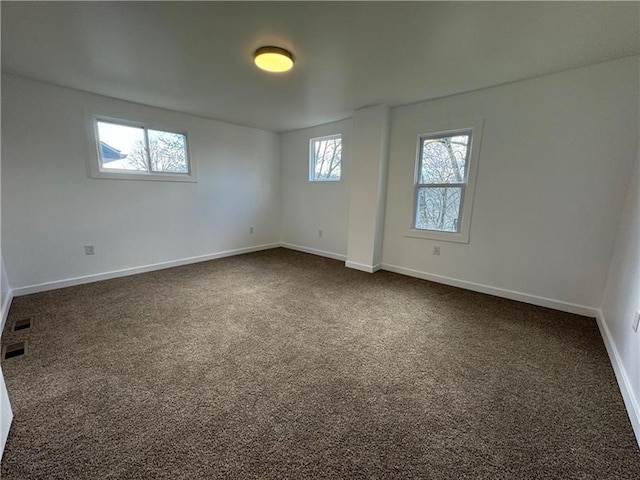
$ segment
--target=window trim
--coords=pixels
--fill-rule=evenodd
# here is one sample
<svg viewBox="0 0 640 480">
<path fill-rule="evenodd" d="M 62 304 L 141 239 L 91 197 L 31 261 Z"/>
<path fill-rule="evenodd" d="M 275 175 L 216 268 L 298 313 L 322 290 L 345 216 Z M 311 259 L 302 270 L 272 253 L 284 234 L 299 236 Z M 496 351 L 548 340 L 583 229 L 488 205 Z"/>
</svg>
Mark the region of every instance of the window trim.
<svg viewBox="0 0 640 480">
<path fill-rule="evenodd" d="M 190 149 L 188 132 L 183 129 L 178 129 L 165 125 L 149 122 L 119 118 L 106 115 L 92 114 L 86 116 L 89 133 L 89 155 L 87 159 L 89 173 L 89 177 L 97 179 L 132 180 L 183 182 L 197 182 L 197 170 Z M 155 172 L 151 170 L 147 172 L 139 171 L 111 169 L 103 170 L 100 153 L 100 141 L 98 131 L 98 125 L 99 121 L 130 127 L 142 128 L 146 131 L 153 130 L 184 135 L 187 160 L 188 173 L 162 172 Z M 145 142 L 148 142 L 148 133 L 145 132 Z"/>
<path fill-rule="evenodd" d="M 428 133 L 417 133 L 416 146 L 416 153 L 414 161 L 414 170 L 410 224 L 409 228 L 404 237 L 408 237 L 468 244 L 470 240 L 470 227 L 472 215 L 476 181 L 484 121 L 481 119 L 473 121 L 453 122 L 424 127 L 420 131 Z M 446 184 L 450 186 L 462 186 L 460 207 L 461 213 L 458 232 L 448 232 L 433 230 L 415 229 L 415 221 L 418 207 L 417 202 L 418 189 L 424 184 L 419 184 L 422 144 L 423 139 L 451 136 L 457 134 L 470 134 L 470 145 L 467 154 L 467 165 L 465 169 L 466 184 Z"/>
<path fill-rule="evenodd" d="M 314 178 L 315 168 L 315 152 L 314 145 L 316 141 L 329 140 L 339 138 L 341 142 L 341 147 L 344 147 L 343 137 L 342 133 L 337 133 L 333 134 L 316 137 L 309 138 L 309 159 L 308 182 L 331 182 L 333 183 L 342 181 L 343 173 L 342 169 L 343 163 L 343 150 L 341 150 L 340 165 L 340 179 L 320 179 Z"/>
</svg>

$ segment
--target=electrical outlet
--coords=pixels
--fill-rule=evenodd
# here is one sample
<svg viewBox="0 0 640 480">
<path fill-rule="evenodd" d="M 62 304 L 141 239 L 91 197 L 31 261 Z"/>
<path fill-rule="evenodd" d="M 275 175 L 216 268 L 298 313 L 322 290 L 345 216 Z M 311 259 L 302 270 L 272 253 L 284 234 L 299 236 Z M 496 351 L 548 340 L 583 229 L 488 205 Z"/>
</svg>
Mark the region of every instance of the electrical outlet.
<svg viewBox="0 0 640 480">
<path fill-rule="evenodd" d="M 636 311 L 632 326 L 633 330 L 636 332 L 638 331 L 638 327 L 640 322 L 640 311 Z"/>
<path fill-rule="evenodd" d="M 92 245 L 84 245 L 85 255 L 94 255 L 94 246 Z"/>
<path fill-rule="evenodd" d="M 249 229 L 249 233 L 252 234 L 254 233 L 254 227 L 250 227 Z"/>
<path fill-rule="evenodd" d="M 318 230 L 318 236 L 321 237 L 323 236 L 323 232 L 322 230 Z"/>
<path fill-rule="evenodd" d="M 433 255 L 439 256 L 441 252 L 441 247 L 439 246 L 434 246 L 433 249 Z"/>
</svg>

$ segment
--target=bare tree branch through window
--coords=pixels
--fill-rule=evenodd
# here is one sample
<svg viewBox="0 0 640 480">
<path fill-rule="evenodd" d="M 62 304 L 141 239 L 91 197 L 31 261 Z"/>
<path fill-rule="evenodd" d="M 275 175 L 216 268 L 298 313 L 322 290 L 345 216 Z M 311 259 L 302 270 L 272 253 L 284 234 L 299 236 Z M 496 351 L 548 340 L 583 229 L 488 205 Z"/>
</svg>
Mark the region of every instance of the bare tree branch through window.
<svg viewBox="0 0 640 480">
<path fill-rule="evenodd" d="M 450 136 L 426 137 L 421 138 L 420 152 L 419 176 L 416 191 L 416 212 L 414 225 L 415 229 L 449 232 L 458 232 L 460 227 L 459 221 L 466 184 L 469 148 L 471 137 L 470 133 L 458 133 Z"/>
<path fill-rule="evenodd" d="M 342 147 L 342 140 L 341 135 L 332 135 L 334 136 L 311 139 L 310 181 L 339 181 L 341 177 Z"/>
</svg>

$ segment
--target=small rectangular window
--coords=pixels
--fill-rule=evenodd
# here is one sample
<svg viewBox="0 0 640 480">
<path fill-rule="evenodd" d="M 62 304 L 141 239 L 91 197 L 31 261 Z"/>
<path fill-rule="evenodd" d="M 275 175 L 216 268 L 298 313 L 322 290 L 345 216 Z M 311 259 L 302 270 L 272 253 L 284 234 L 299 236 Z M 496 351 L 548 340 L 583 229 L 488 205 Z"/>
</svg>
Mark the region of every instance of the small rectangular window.
<svg viewBox="0 0 640 480">
<path fill-rule="evenodd" d="M 339 181 L 341 177 L 342 145 L 342 136 L 339 134 L 329 136 L 314 138 L 310 139 L 310 166 L 309 181 Z"/>
<path fill-rule="evenodd" d="M 187 136 L 183 133 L 153 128 L 132 122 L 99 118 L 94 118 L 95 139 L 97 143 L 98 159 L 98 168 L 91 168 L 92 176 L 99 178 L 116 178 L 156 180 L 195 181 L 188 153 Z"/>
</svg>

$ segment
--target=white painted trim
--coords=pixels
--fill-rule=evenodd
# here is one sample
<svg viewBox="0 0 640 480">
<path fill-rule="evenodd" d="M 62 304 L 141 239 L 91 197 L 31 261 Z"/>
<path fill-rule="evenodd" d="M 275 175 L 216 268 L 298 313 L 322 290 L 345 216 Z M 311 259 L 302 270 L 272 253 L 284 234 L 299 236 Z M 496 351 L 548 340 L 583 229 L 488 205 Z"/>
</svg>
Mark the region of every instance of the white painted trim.
<svg viewBox="0 0 640 480">
<path fill-rule="evenodd" d="M 350 261 L 346 261 L 345 264 L 346 267 L 362 271 L 369 273 L 374 273 L 382 268 L 381 264 L 372 265 L 368 265 Z"/>
<path fill-rule="evenodd" d="M 13 290 L 9 288 L 7 292 L 7 295 L 1 307 L 0 314 L 0 337 L 4 329 L 10 308 L 11 303 L 14 295 Z M 1 456 L 1 451 L 0 454 Z"/>
<path fill-rule="evenodd" d="M 640 405 L 633 392 L 625 369 L 607 326 L 602 310 L 509 290 L 428 273 L 384 263 L 371 266 L 346 260 L 345 266 L 372 274 L 380 269 L 422 279 L 541 306 L 576 314 L 595 317 L 613 368 L 637 441 L 640 447 Z M 0 311 L 0 335 L 4 327 L 13 297 L 33 293 L 130 275 L 158 270 L 252 252 L 281 247 L 344 261 L 347 256 L 287 243 L 275 243 L 249 247 L 143 266 L 34 285 L 10 289 Z M 0 448 L 0 459 L 3 452 Z"/>
<path fill-rule="evenodd" d="M 613 341 L 605 318 L 601 309 L 570 303 L 490 286 L 451 278 L 410 269 L 383 263 L 381 269 L 393 272 L 435 282 L 510 299 L 580 315 L 595 317 L 617 380 L 638 445 L 640 446 L 640 401 L 636 398 L 617 349 Z"/>
<path fill-rule="evenodd" d="M 527 303 L 570 313 L 591 317 L 596 317 L 598 309 L 592 307 L 575 304 L 529 294 L 476 283 L 452 278 L 429 273 L 384 263 L 380 266 L 384 270 L 414 277 L 461 288 L 478 292 Z"/>
<path fill-rule="evenodd" d="M 1 460 L 4 452 L 14 416 L 3 375 L 1 368 L 0 369 L 0 460 Z"/>
<path fill-rule="evenodd" d="M 429 240 L 444 241 L 468 244 L 470 236 L 470 228 L 475 192 L 476 181 L 479 163 L 484 123 L 484 118 L 462 120 L 461 119 L 420 126 L 413 129 L 411 133 L 416 136 L 417 149 L 415 159 L 413 207 L 408 211 L 412 211 L 410 231 L 404 233 L 406 237 L 420 238 Z M 471 140 L 467 154 L 466 180 L 462 184 L 462 194 L 459 223 L 459 232 L 448 232 L 428 230 L 419 230 L 415 228 L 417 209 L 418 190 L 420 185 L 427 186 L 427 184 L 419 184 L 423 138 L 435 138 L 470 132 Z"/>
<path fill-rule="evenodd" d="M 602 310 L 598 308 L 596 317 L 597 323 L 613 368 L 624 402 L 638 444 L 640 447 L 640 401 L 636 398 L 624 366 L 610 332 Z"/>
<path fill-rule="evenodd" d="M 23 295 L 51 290 L 120 277 L 164 269 L 237 255 L 281 247 L 280 243 L 272 243 L 209 254 L 142 266 L 129 268 L 85 276 L 72 278 L 15 288 L 13 290 L 13 296 Z"/>
<path fill-rule="evenodd" d="M 0 461 L 3 455 L 7 440 L 14 416 L 5 383 L 2 370 L 0 368 L 0 454 Z M 13 293 L 11 288 L 9 288 L 5 299 L 1 307 L 0 314 L 0 338 L 4 329 L 13 297 Z"/>
<path fill-rule="evenodd" d="M 334 259 L 342 261 L 346 261 L 346 255 L 339 254 L 331 252 L 321 250 L 288 243 L 283 242 L 279 244 L 281 247 L 293 250 L 302 252 Z"/>
<path fill-rule="evenodd" d="M 342 178 L 342 172 L 340 172 L 340 178 L 336 179 L 317 179 L 314 177 L 316 165 L 315 150 L 315 142 L 319 141 L 335 139 L 339 138 L 342 143 L 342 132 L 337 133 L 318 137 L 314 137 L 309 139 L 309 174 L 308 178 L 309 182 L 340 182 Z M 342 163 L 342 156 L 339 162 Z"/>
<path fill-rule="evenodd" d="M 95 179 L 130 180 L 155 181 L 165 181 L 189 183 L 197 183 L 197 166 L 191 154 L 189 144 L 189 133 L 183 129 L 179 129 L 152 121 L 140 119 L 136 120 L 120 118 L 120 115 L 105 115 L 84 110 L 87 135 L 87 145 L 89 149 L 86 159 L 89 177 Z M 145 136 L 147 129 L 154 129 L 171 133 L 178 133 L 185 136 L 188 170 L 187 174 L 177 173 L 135 172 L 124 170 L 103 170 L 99 152 L 99 138 L 97 122 L 102 121 L 124 126 L 131 126 L 145 129 Z"/>
</svg>

